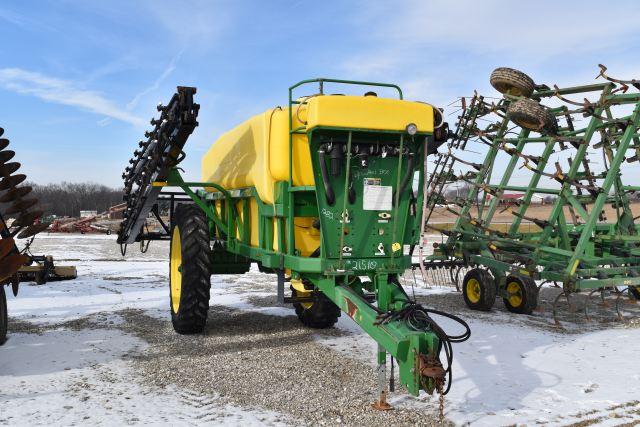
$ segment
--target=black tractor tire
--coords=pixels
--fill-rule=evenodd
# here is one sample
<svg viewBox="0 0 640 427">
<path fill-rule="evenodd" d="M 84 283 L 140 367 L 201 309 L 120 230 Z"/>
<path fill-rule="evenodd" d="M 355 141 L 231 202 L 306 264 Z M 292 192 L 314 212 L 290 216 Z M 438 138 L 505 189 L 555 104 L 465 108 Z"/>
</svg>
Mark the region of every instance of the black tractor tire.
<svg viewBox="0 0 640 427">
<path fill-rule="evenodd" d="M 340 308 L 332 301 L 321 292 L 317 290 L 313 292 L 314 302 L 310 303 L 293 303 L 296 314 L 301 323 L 308 327 L 318 329 L 326 329 L 334 326 L 341 314 Z M 298 294 L 292 287 L 292 296 L 297 298 Z"/>
<path fill-rule="evenodd" d="M 0 284 L 0 345 L 4 344 L 6 340 L 7 333 L 8 317 L 8 312 L 7 305 L 6 296 L 4 288 L 4 285 Z"/>
<path fill-rule="evenodd" d="M 486 270 L 478 268 L 474 268 L 467 272 L 463 280 L 462 287 L 463 297 L 466 304 L 470 309 L 482 311 L 489 311 L 494 305 L 497 291 L 495 282 L 490 273 Z"/>
<path fill-rule="evenodd" d="M 490 78 L 490 82 L 493 87 L 502 94 L 506 94 L 514 96 L 519 96 L 527 98 L 531 96 L 535 89 L 535 83 L 528 75 L 520 71 L 506 67 L 499 67 L 492 72 Z"/>
<path fill-rule="evenodd" d="M 503 302 L 508 311 L 519 314 L 531 314 L 537 307 L 539 290 L 535 283 L 532 279 L 514 276 L 508 276 L 506 279 L 504 291 L 506 296 L 503 296 Z"/>
<path fill-rule="evenodd" d="M 539 132 L 545 134 L 556 134 L 558 131 L 558 125 L 556 117 L 545 107 L 534 100 L 528 99 L 520 99 L 510 103 L 507 109 L 507 114 L 510 120 L 523 128 Z"/>
<path fill-rule="evenodd" d="M 192 334 L 202 332 L 206 325 L 210 296 L 211 258 L 210 239 L 208 222 L 205 214 L 198 206 L 189 204 L 181 204 L 176 207 L 173 219 L 171 232 L 170 277 L 170 306 L 173 329 L 180 334 Z M 172 261 L 174 246 L 174 239 L 179 239 L 180 255 L 179 279 L 181 284 L 178 299 L 179 303 L 176 310 L 173 303 L 174 286 L 173 280 L 177 280 L 172 273 Z"/>
</svg>

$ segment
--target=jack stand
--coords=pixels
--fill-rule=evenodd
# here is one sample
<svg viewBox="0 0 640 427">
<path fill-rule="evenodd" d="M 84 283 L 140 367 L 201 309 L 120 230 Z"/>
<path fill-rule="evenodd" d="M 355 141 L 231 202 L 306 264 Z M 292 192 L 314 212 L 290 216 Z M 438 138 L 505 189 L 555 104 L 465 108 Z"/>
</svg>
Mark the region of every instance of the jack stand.
<svg viewBox="0 0 640 427">
<path fill-rule="evenodd" d="M 384 411 L 392 410 L 394 408 L 386 401 L 387 395 L 386 366 L 386 351 L 378 344 L 378 384 L 377 388 L 379 399 L 373 403 L 372 402 L 372 407 L 377 410 Z"/>
</svg>

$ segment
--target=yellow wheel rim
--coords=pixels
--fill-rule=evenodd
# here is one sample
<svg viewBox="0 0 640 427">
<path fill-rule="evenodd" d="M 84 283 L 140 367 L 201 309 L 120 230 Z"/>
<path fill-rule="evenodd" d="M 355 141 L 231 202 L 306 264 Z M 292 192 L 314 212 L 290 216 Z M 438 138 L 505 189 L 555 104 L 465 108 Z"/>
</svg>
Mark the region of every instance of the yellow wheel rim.
<svg viewBox="0 0 640 427">
<path fill-rule="evenodd" d="M 507 291 L 509 304 L 513 307 L 519 307 L 522 303 L 523 300 L 522 289 L 519 283 L 514 281 L 507 284 Z"/>
<path fill-rule="evenodd" d="M 480 283 L 476 278 L 471 278 L 466 285 L 466 289 L 467 297 L 471 303 L 479 303 L 481 296 L 481 288 Z"/>
<path fill-rule="evenodd" d="M 172 235 L 170 251 L 170 270 L 171 306 L 174 313 L 178 312 L 180 303 L 182 279 L 182 258 L 181 245 L 180 232 L 178 227 L 174 227 Z"/>
<path fill-rule="evenodd" d="M 297 279 L 292 279 L 291 282 L 292 286 L 295 290 L 297 298 L 298 297 L 303 298 L 308 297 L 312 295 L 312 292 L 305 289 L 303 284 L 301 280 Z M 300 303 L 302 307 L 306 310 L 310 308 L 314 304 L 312 303 Z"/>
</svg>

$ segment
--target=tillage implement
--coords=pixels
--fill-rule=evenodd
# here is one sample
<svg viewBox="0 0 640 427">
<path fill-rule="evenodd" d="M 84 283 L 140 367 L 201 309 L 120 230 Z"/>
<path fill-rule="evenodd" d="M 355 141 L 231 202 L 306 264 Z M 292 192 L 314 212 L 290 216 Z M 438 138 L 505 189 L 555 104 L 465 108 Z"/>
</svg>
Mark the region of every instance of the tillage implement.
<svg viewBox="0 0 640 427">
<path fill-rule="evenodd" d="M 38 222 L 44 213 L 38 209 L 38 199 L 29 195 L 32 191 L 32 187 L 27 185 L 21 185 L 26 179 L 26 175 L 14 173 L 21 167 L 20 163 L 12 161 L 16 153 L 8 148 L 10 141 L 3 137 L 4 129 L 0 128 L 0 346 L 6 341 L 8 316 L 5 286 L 11 286 L 13 295 L 17 296 L 21 278 L 18 271 L 35 261 L 28 251 L 30 240 L 21 251 L 16 245 L 16 239 L 32 239 L 38 233 L 46 229 L 49 225 Z"/>
<path fill-rule="evenodd" d="M 448 135 L 441 111 L 428 104 L 403 100 L 401 90 L 397 85 L 327 79 L 305 80 L 289 88 L 289 106 L 269 109 L 222 135 L 203 156 L 201 182 L 184 182 L 177 166 L 184 157 L 184 143 L 197 125 L 198 105 L 192 101 L 196 88 L 180 87 L 167 106 L 159 105 L 160 118 L 151 120 L 154 129 L 146 133 L 123 175 L 127 206 L 118 239 L 124 254 L 127 244 L 165 239 L 170 241 L 170 309 L 174 328 L 179 334 L 203 332 L 209 307 L 211 274 L 245 274 L 255 262 L 261 271 L 277 275 L 278 301 L 292 304 L 301 323 L 311 328 L 333 327 L 343 311 L 378 343 L 379 397 L 374 407 L 387 410 L 386 363 L 390 354 L 392 379 L 394 359 L 399 368 L 399 380 L 409 393 L 417 396 L 420 391 L 446 393 L 450 385 L 452 343 L 465 340 L 470 334 L 467 325 L 454 316 L 423 307 L 405 292 L 398 278 L 411 266 L 411 256 L 423 230 L 424 172 L 427 158 Z M 434 314 L 459 320 L 466 329 L 460 336 L 448 336 L 432 318 Z M 369 88 L 364 96 L 325 94 L 326 85 Z M 397 91 L 397 98 L 380 98 L 371 89 Z M 150 229 L 144 224 L 149 216 L 154 215 L 160 230 Z M 295 92 L 317 85 L 310 96 L 297 97 Z"/>
<path fill-rule="evenodd" d="M 622 80 L 609 77 L 606 67 L 601 65 L 597 83 L 582 86 L 562 87 L 537 84 L 526 74 L 509 68 L 498 68 L 491 74 L 490 83 L 503 95 L 496 99 L 475 94 L 470 101 L 463 100 L 457 126 L 448 142 L 436 157 L 433 173 L 428 177 L 429 196 L 426 215 L 428 221 L 438 210 L 452 218 L 450 226 L 427 224 L 429 229 L 446 234 L 446 238 L 423 263 L 427 268 L 448 268 L 453 279 L 461 278 L 460 269 L 468 269 L 461 284 L 464 300 L 471 309 L 490 310 L 498 295 L 510 312 L 529 314 L 538 306 L 539 286 L 547 282 L 562 288 L 552 304 L 555 323 L 560 300 L 570 303 L 580 291 L 588 293 L 583 311 L 589 316 L 591 295 L 605 306 L 614 296 L 617 316 L 621 318 L 625 306 L 635 303 L 640 296 L 640 238 L 637 212 L 631 212 L 639 190 L 637 168 L 640 152 L 640 83 L 636 80 Z M 502 222 L 495 219 L 506 212 L 508 220 Z M 454 187 L 466 189 L 456 197 Z M 487 152 L 483 159 L 477 154 L 480 149 Z"/>
</svg>

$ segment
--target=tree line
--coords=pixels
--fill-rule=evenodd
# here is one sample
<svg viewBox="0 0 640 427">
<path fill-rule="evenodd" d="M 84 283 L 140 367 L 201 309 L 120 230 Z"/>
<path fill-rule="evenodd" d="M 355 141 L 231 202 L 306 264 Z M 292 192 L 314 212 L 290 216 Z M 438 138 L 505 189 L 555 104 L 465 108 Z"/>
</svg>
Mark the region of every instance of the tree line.
<svg viewBox="0 0 640 427">
<path fill-rule="evenodd" d="M 122 189 L 111 188 L 105 185 L 91 182 L 74 183 L 68 182 L 61 182 L 61 183 L 42 185 L 31 183 L 24 184 L 30 186 L 34 189 L 31 194 L 39 200 L 39 207 L 48 215 L 79 217 L 81 210 L 96 210 L 98 213 L 106 211 L 109 207 L 122 203 L 122 199 L 123 193 Z"/>
</svg>

